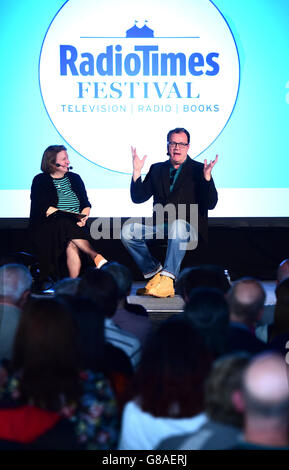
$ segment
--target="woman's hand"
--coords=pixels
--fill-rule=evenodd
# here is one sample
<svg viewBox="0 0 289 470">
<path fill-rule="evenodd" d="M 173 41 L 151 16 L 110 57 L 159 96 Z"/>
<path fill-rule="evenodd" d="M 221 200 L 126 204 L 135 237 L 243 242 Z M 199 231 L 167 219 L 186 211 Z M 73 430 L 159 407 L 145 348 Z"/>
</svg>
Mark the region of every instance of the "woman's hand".
<svg viewBox="0 0 289 470">
<path fill-rule="evenodd" d="M 47 209 L 46 213 L 46 217 L 48 217 L 55 212 L 59 210 L 58 209 L 52 206 L 51 206 Z"/>
<path fill-rule="evenodd" d="M 78 220 L 77 224 L 80 228 L 81 227 L 85 226 L 86 224 L 86 222 L 88 218 L 88 216 L 83 217 L 79 222 Z"/>
</svg>

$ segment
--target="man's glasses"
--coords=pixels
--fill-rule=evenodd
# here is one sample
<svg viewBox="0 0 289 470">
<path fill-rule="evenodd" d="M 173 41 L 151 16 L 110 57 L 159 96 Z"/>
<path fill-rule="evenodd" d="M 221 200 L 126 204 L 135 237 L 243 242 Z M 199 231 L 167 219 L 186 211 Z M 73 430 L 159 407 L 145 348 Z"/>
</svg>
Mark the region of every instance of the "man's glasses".
<svg viewBox="0 0 289 470">
<path fill-rule="evenodd" d="M 178 146 L 183 149 L 184 148 L 188 146 L 189 145 L 188 143 L 178 142 L 169 142 L 169 145 L 174 148 L 176 148 Z"/>
</svg>

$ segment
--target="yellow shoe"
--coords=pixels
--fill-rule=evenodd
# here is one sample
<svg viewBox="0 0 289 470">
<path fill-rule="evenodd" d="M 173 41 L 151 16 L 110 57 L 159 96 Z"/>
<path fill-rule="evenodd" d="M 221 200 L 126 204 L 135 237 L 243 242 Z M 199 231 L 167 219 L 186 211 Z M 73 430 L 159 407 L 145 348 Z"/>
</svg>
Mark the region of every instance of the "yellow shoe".
<svg viewBox="0 0 289 470">
<path fill-rule="evenodd" d="M 174 284 L 173 279 L 167 276 L 161 275 L 161 278 L 159 283 L 148 291 L 148 294 L 152 296 L 160 298 L 173 297 L 175 296 Z"/>
<path fill-rule="evenodd" d="M 106 262 L 107 264 L 107 260 L 101 255 L 99 254 L 98 253 L 94 259 L 94 262 L 97 268 L 100 269 Z"/>
<path fill-rule="evenodd" d="M 145 287 L 137 289 L 136 294 L 139 295 L 151 295 L 147 292 L 152 288 L 155 287 L 160 281 L 161 277 L 160 273 L 158 273 L 152 277 L 148 282 Z"/>
</svg>

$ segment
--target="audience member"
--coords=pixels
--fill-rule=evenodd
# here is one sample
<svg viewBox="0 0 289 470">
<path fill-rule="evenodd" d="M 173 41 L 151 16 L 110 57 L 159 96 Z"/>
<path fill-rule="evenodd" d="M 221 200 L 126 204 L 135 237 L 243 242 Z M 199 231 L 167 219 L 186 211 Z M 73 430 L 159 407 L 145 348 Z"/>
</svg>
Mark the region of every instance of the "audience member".
<svg viewBox="0 0 289 470">
<path fill-rule="evenodd" d="M 230 322 L 228 344 L 229 350 L 230 352 L 237 351 L 246 351 L 252 354 L 255 354 L 264 351 L 266 347 L 265 343 L 259 340 L 255 334 L 255 328 L 257 323 L 263 312 L 265 297 L 265 292 L 261 284 L 258 280 L 251 278 L 243 278 L 235 282 L 228 293 L 227 297 L 230 313 Z"/>
<path fill-rule="evenodd" d="M 131 361 L 133 366 L 136 367 L 139 363 L 141 351 L 141 344 L 137 337 L 131 333 L 119 327 L 112 319 L 117 309 L 118 293 L 118 289 L 117 284 L 112 275 L 108 272 L 101 269 L 92 268 L 86 271 L 82 277 L 78 287 L 78 295 L 84 298 L 87 298 L 94 302 L 97 308 L 97 311 L 103 314 L 105 318 L 104 322 L 105 330 L 105 337 L 107 341 L 120 348 L 126 353 Z"/>
<path fill-rule="evenodd" d="M 185 294 L 185 284 L 186 278 L 189 272 L 191 271 L 192 267 L 187 267 L 183 269 L 182 269 L 176 279 L 175 284 L 175 292 L 176 294 L 181 296 L 185 302 L 186 295 Z"/>
<path fill-rule="evenodd" d="M 184 313 L 185 317 L 189 319 L 195 329 L 196 329 L 215 358 L 227 353 L 228 349 L 227 343 L 229 319 L 229 312 L 227 303 L 222 292 L 217 289 L 209 287 L 200 287 L 192 290 L 188 301 L 185 307 Z"/>
<path fill-rule="evenodd" d="M 117 326 L 135 335 L 140 341 L 143 346 L 152 327 L 152 324 L 144 307 L 136 304 L 129 304 L 126 297 L 130 294 L 132 285 L 132 276 L 129 269 L 125 266 L 115 262 L 105 263 L 102 270 L 109 272 L 112 275 L 116 282 L 118 287 L 118 304 L 117 309 L 112 319 Z"/>
<path fill-rule="evenodd" d="M 32 277 L 28 269 L 24 265 L 16 264 L 7 264 L 0 267 L 0 360 L 5 358 L 10 359 L 12 355 L 12 347 L 15 334 L 21 315 L 21 310 L 30 294 L 32 283 Z"/>
<path fill-rule="evenodd" d="M 191 268 L 186 268 L 177 279 L 176 289 L 182 296 L 186 303 L 189 299 L 190 293 L 194 288 L 201 287 L 213 287 L 221 290 L 225 295 L 230 288 L 230 284 L 225 274 L 223 269 L 219 266 L 215 265 L 202 265 L 200 266 L 195 266 Z"/>
<path fill-rule="evenodd" d="M 234 393 L 234 403 L 238 410 L 244 413 L 244 442 L 234 448 L 249 450 L 276 449 L 288 448 L 289 444 L 289 395 L 287 367 L 283 356 L 272 353 L 265 353 L 255 357 L 249 365 L 246 370 L 243 377 L 243 384 L 241 390 Z"/>
<path fill-rule="evenodd" d="M 208 420 L 199 430 L 193 433 L 168 438 L 158 446 L 158 450 L 212 450 L 227 449 L 237 444 L 241 434 L 241 429 L 243 426 L 243 414 L 235 409 L 232 399 L 233 393 L 241 387 L 241 380 L 243 372 L 249 361 L 249 355 L 242 353 L 236 353 L 232 355 L 222 357 L 215 361 L 211 372 L 207 380 L 205 388 L 205 410 Z"/>
<path fill-rule="evenodd" d="M 207 419 L 204 413 L 204 382 L 209 372 L 212 359 L 202 340 L 189 322 L 182 318 L 177 318 L 170 321 L 162 323 L 149 339 L 146 345 L 139 368 L 136 373 L 135 386 L 133 392 L 133 399 L 125 405 L 123 414 L 119 449 L 126 450 L 150 450 L 156 447 L 161 440 L 169 436 L 181 434 L 198 429 Z"/>
<path fill-rule="evenodd" d="M 279 283 L 276 289 L 276 299 L 277 299 L 274 312 L 274 319 L 273 323 L 266 326 L 263 326 L 263 330 L 266 330 L 266 336 L 265 341 L 268 341 L 269 348 L 278 351 L 282 354 L 284 354 L 286 350 L 286 345 L 289 338 L 289 278 L 285 278 L 282 282 Z"/>
<path fill-rule="evenodd" d="M 97 307 L 92 301 L 78 297 L 64 296 L 60 298 L 69 305 L 77 326 L 77 336 L 80 354 L 79 360 L 81 369 L 88 369 L 95 373 L 102 372 L 111 382 L 118 402 L 118 406 L 120 413 L 127 398 L 127 390 L 133 375 L 133 368 L 130 360 L 123 350 L 114 346 L 105 340 L 104 331 L 104 318 L 102 314 L 96 311 Z"/>
<path fill-rule="evenodd" d="M 101 373 L 96 373 L 90 370 L 80 371 L 78 366 L 79 352 L 76 339 L 76 330 L 71 314 L 63 303 L 52 298 L 32 299 L 25 305 L 15 339 L 11 369 L 5 383 L 3 369 L 1 375 L 0 436 L 2 448 L 6 448 L 6 440 L 18 447 L 22 444 L 29 448 L 44 448 L 55 449 L 80 447 L 87 449 L 107 449 L 116 446 L 118 434 L 118 424 L 117 409 L 113 393 L 108 382 Z"/>
<path fill-rule="evenodd" d="M 289 279 L 285 278 L 284 280 L 277 284 L 276 291 L 276 304 L 274 307 L 274 312 L 272 321 L 268 324 L 260 326 L 256 328 L 256 335 L 258 338 L 266 343 L 273 341 L 275 337 L 288 333 L 289 333 Z"/>
<path fill-rule="evenodd" d="M 258 325 L 258 330 L 256 333 L 260 339 L 267 342 L 267 325 L 272 324 L 274 319 L 275 302 L 264 306 L 264 310 L 262 315 L 258 322 L 257 327 Z M 278 286 L 283 280 L 289 277 L 289 259 L 284 259 L 279 265 L 277 269 L 276 278 L 276 286 L 275 293 Z M 259 327 L 265 325 L 265 329 Z"/>
<path fill-rule="evenodd" d="M 288 278 L 289 276 L 289 259 L 284 259 L 279 265 L 277 269 L 277 277 L 276 275 L 277 281 L 277 285 L 281 283 L 283 280 Z"/>
<path fill-rule="evenodd" d="M 80 278 L 72 278 L 68 277 L 60 280 L 55 283 L 53 287 L 55 295 L 68 295 L 75 296 L 77 293 L 80 280 Z"/>
</svg>

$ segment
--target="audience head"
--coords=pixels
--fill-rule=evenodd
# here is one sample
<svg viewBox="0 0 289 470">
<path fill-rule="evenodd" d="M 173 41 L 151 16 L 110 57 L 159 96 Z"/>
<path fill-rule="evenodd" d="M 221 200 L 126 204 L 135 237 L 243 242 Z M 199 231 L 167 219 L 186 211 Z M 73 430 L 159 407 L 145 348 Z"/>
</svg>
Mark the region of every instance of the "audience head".
<svg viewBox="0 0 289 470">
<path fill-rule="evenodd" d="M 286 278 L 278 284 L 276 290 L 276 303 L 274 311 L 274 323 L 271 331 L 270 340 L 271 342 L 277 336 L 282 334 L 289 333 L 289 278 Z"/>
<path fill-rule="evenodd" d="M 218 289 L 207 287 L 199 287 L 191 291 L 190 297 L 185 307 L 184 311 L 185 317 L 189 319 L 194 328 L 198 331 L 207 346 L 215 358 L 227 353 L 227 340 L 229 320 L 229 312 L 227 302 L 222 292 Z"/>
<path fill-rule="evenodd" d="M 0 267 L 0 302 L 5 303 L 9 303 L 20 307 L 21 308 L 25 302 L 30 292 L 32 284 L 32 277 L 28 269 L 23 265 L 14 263 L 16 264 L 7 264 Z"/>
<path fill-rule="evenodd" d="M 215 361 L 213 365 L 212 370 L 207 380 L 205 388 L 205 408 L 207 414 L 212 420 L 241 428 L 243 423 L 243 414 L 234 407 L 233 400 L 233 395 L 235 391 L 240 389 L 241 385 L 242 376 L 245 368 L 248 364 L 251 356 L 243 352 L 230 355 L 224 356 Z"/>
<path fill-rule="evenodd" d="M 252 359 L 243 376 L 243 382 L 241 391 L 235 393 L 234 402 L 238 409 L 244 412 L 245 416 L 245 440 L 258 445 L 273 446 L 288 446 L 289 400 L 289 396 L 288 379 L 286 367 L 285 358 L 280 355 L 273 353 L 264 353 Z"/>
<path fill-rule="evenodd" d="M 289 277 L 289 259 L 284 259 L 279 265 L 277 269 L 277 285 L 282 281 L 287 278 Z"/>
<path fill-rule="evenodd" d="M 121 300 L 126 298 L 130 293 L 132 285 L 133 280 L 132 275 L 129 269 L 125 266 L 116 262 L 110 262 L 105 264 L 101 269 L 110 273 L 113 277 L 117 284 L 118 288 L 118 299 Z"/>
<path fill-rule="evenodd" d="M 204 390 L 204 382 L 209 372 L 211 364 L 211 356 L 200 336 L 186 320 L 178 318 L 163 322 L 149 339 L 143 354 L 136 376 L 136 396 L 143 411 L 147 411 L 155 416 L 170 417 L 176 418 L 194 416 L 203 410 Z"/>
<path fill-rule="evenodd" d="M 20 258 L 19 253 L 6 253 L 1 255 L 0 256 L 0 266 L 2 266 L 8 264 L 19 264 L 27 266 L 27 264 L 23 262 Z"/>
<path fill-rule="evenodd" d="M 242 278 L 235 282 L 228 293 L 227 297 L 230 313 L 230 317 L 231 321 L 242 323 L 250 327 L 254 327 L 257 322 L 261 317 L 263 312 L 266 294 L 262 285 L 259 281 L 253 278 Z"/>
<path fill-rule="evenodd" d="M 79 361 L 81 369 L 88 369 L 94 371 L 103 371 L 105 363 L 105 347 L 104 324 L 104 318 L 102 314 L 97 312 L 97 306 L 90 300 L 79 297 L 65 296 L 66 297 L 61 296 L 61 300 L 67 305 L 71 312 L 75 322 L 77 330 L 77 339 L 79 354 Z"/>
<path fill-rule="evenodd" d="M 186 285 L 186 278 L 192 269 L 191 267 L 187 267 L 182 270 L 181 271 L 178 276 L 175 282 L 175 290 L 176 294 L 181 295 L 184 301 L 188 300 L 186 297 L 185 289 Z"/>
<path fill-rule="evenodd" d="M 68 295 L 75 296 L 78 290 L 79 282 L 80 282 L 80 278 L 68 278 L 68 277 L 60 280 L 54 284 L 54 289 L 55 295 Z"/>
<path fill-rule="evenodd" d="M 15 336 L 12 365 L 14 370 L 20 373 L 20 385 L 21 395 L 24 400 L 40 407 L 57 411 L 64 405 L 63 398 L 68 402 L 76 399 L 78 391 L 78 375 L 77 370 L 78 362 L 78 355 L 76 339 L 76 329 L 71 314 L 63 303 L 53 298 L 39 298 L 30 300 L 24 307 L 22 316 Z"/>
<path fill-rule="evenodd" d="M 191 290 L 198 287 L 213 287 L 218 289 L 225 294 L 230 288 L 230 284 L 225 274 L 223 269 L 219 266 L 213 265 L 203 265 L 199 266 L 195 266 L 191 268 L 182 276 L 181 281 L 181 287 L 183 299 L 187 302 L 189 298 Z"/>
<path fill-rule="evenodd" d="M 118 296 L 118 289 L 116 281 L 110 273 L 102 269 L 92 268 L 86 271 L 82 277 L 81 281 L 79 283 L 77 295 L 90 300 L 95 303 L 98 312 L 100 312 L 107 317 L 112 317 L 116 311 Z"/>
</svg>

